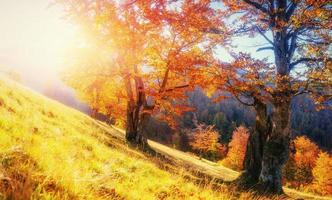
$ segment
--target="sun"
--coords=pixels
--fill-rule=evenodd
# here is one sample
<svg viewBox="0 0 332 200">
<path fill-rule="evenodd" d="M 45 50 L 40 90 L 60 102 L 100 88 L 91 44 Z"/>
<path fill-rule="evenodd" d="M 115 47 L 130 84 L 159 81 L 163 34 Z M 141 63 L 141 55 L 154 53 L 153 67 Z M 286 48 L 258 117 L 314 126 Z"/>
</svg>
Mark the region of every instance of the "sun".
<svg viewBox="0 0 332 200">
<path fill-rule="evenodd" d="M 16 70 L 24 76 L 37 79 L 48 79 L 56 76 L 65 66 L 64 62 L 66 50 L 70 46 L 77 40 L 76 27 L 63 18 L 65 16 L 61 7 L 56 5 L 50 5 L 51 1 L 43 0 L 21 0 L 20 3 L 14 3 L 17 1 L 0 1 L 0 65 Z"/>
</svg>

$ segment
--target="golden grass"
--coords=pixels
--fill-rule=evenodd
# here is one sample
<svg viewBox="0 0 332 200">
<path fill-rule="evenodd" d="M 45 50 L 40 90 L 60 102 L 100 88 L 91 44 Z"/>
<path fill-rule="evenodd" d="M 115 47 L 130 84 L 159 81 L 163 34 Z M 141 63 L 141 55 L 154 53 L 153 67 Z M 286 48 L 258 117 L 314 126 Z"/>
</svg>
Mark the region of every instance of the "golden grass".
<svg viewBox="0 0 332 200">
<path fill-rule="evenodd" d="M 109 131 L 102 127 L 88 116 L 47 98 L 0 76 L 0 199 L 94 199 L 140 199 L 144 200 L 155 199 L 222 199 L 271 199 L 257 196 L 250 192 L 240 193 L 234 188 L 223 185 L 217 188 L 210 184 L 195 184 L 185 177 L 186 169 L 179 167 L 176 173 L 171 173 L 158 167 L 158 158 L 152 158 L 130 148 L 120 140 L 110 136 Z"/>
<path fill-rule="evenodd" d="M 181 176 L 172 174 L 159 168 L 142 154 L 134 151 L 118 141 L 107 136 L 103 130 L 95 124 L 91 118 L 73 109 L 64 106 L 56 102 L 46 98 L 7 79 L 1 78 L 0 83 L 0 184 L 0 198 L 28 199 L 28 197 L 34 199 L 231 199 L 229 195 L 214 191 L 208 188 L 203 188 L 184 180 Z"/>
</svg>

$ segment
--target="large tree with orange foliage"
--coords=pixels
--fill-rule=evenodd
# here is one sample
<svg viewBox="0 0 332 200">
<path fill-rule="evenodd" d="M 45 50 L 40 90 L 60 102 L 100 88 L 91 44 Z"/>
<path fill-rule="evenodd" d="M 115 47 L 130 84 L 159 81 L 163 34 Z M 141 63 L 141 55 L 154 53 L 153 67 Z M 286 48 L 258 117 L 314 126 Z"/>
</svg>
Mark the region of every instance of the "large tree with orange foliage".
<svg viewBox="0 0 332 200">
<path fill-rule="evenodd" d="M 78 64 L 74 64 L 71 82 L 78 82 L 88 80 L 87 88 L 95 88 L 95 76 L 98 80 L 98 84 L 113 83 L 101 94 L 117 97 L 108 102 L 108 107 L 114 109 L 121 105 L 121 111 L 124 104 L 119 102 L 126 101 L 125 112 L 119 113 L 118 118 L 124 118 L 126 125 L 126 140 L 137 144 L 146 145 L 146 138 L 144 134 L 144 128 L 150 117 L 154 112 L 156 117 L 161 117 L 166 120 L 170 121 L 170 116 L 178 115 L 185 111 L 187 107 L 180 104 L 185 97 L 184 92 L 194 87 L 190 74 L 194 73 L 195 69 L 208 65 L 212 57 L 212 49 L 214 45 L 225 42 L 225 38 L 201 31 L 205 27 L 217 26 L 223 27 L 222 22 L 215 11 L 210 7 L 210 1 L 166 1 L 146 0 L 126 1 L 94 0 L 75 0 L 63 1 L 59 0 L 65 7 L 72 19 L 79 23 L 89 39 L 85 47 L 96 46 L 96 51 L 91 55 L 81 57 Z M 100 59 L 91 61 L 84 59 L 93 57 L 95 54 L 100 55 Z M 103 81 L 99 81 L 99 77 L 103 77 Z"/>
<path fill-rule="evenodd" d="M 298 0 L 222 0 L 222 10 L 229 18 L 230 27 L 233 31 L 234 36 L 262 37 L 267 43 L 260 47 L 256 51 L 272 51 L 274 56 L 274 63 L 269 63 L 265 60 L 256 60 L 247 54 L 234 55 L 234 62 L 228 63 L 217 63 L 215 69 L 211 69 L 210 74 L 216 74 L 211 80 L 217 89 L 226 90 L 242 103 L 255 108 L 256 112 L 256 123 L 254 132 L 250 136 L 248 144 L 245 168 L 243 179 L 252 184 L 260 186 L 265 191 L 275 193 L 282 193 L 281 170 L 288 158 L 290 138 L 290 107 L 293 97 L 303 94 L 308 94 L 312 96 L 319 107 L 330 106 L 329 102 L 332 98 L 331 61 L 329 53 L 331 49 L 331 5 L 328 1 Z M 218 34 L 225 34 L 224 30 L 209 27 L 206 31 Z M 270 105 L 271 112 L 267 111 Z"/>
</svg>

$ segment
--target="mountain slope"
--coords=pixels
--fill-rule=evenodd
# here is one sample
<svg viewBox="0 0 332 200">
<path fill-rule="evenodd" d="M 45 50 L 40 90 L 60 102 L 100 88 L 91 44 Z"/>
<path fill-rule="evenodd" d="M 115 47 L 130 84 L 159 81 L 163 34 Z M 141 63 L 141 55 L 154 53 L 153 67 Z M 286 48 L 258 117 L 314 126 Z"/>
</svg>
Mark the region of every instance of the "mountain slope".
<svg viewBox="0 0 332 200">
<path fill-rule="evenodd" d="M 120 131 L 92 119 L 86 115 L 45 97 L 0 76 L 0 199 L 6 198 L 13 199 L 142 199 L 256 199 L 265 199 L 248 192 L 238 192 L 233 188 L 222 184 L 217 187 L 212 183 L 202 182 L 198 184 L 193 183 L 194 178 L 188 172 L 190 167 L 203 172 L 212 176 L 221 173 L 219 178 L 232 180 L 239 174 L 229 169 L 221 167 L 205 161 L 201 161 L 194 157 L 151 141 L 149 143 L 156 151 L 165 156 L 171 158 L 172 166 L 159 158 L 146 155 L 127 146 L 123 141 L 123 135 Z"/>
<path fill-rule="evenodd" d="M 89 117 L 73 109 L 66 107 L 4 78 L 0 78 L 0 199 L 4 197 L 18 199 L 27 199 L 31 197 L 35 199 L 159 199 L 229 199 L 227 195 L 198 187 L 179 176 L 160 169 L 144 155 L 129 148 L 119 140 L 111 137 Z"/>
</svg>

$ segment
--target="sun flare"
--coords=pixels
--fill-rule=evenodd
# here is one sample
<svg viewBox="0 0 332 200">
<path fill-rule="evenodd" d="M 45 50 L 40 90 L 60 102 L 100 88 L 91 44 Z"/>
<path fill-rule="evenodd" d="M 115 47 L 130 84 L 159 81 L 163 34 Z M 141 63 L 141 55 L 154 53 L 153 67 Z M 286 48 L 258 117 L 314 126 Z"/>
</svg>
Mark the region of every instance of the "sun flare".
<svg viewBox="0 0 332 200">
<path fill-rule="evenodd" d="M 49 79 L 55 77 L 57 73 L 63 69 L 66 51 L 74 42 L 77 37 L 75 27 L 63 18 L 65 15 L 60 7 L 50 4 L 51 1 L 40 0 L 36 0 L 32 2 L 28 0 L 23 0 L 18 3 L 17 1 L 0 1 L 0 66 L 9 69 L 16 71 L 24 77 L 32 79 Z"/>
</svg>

